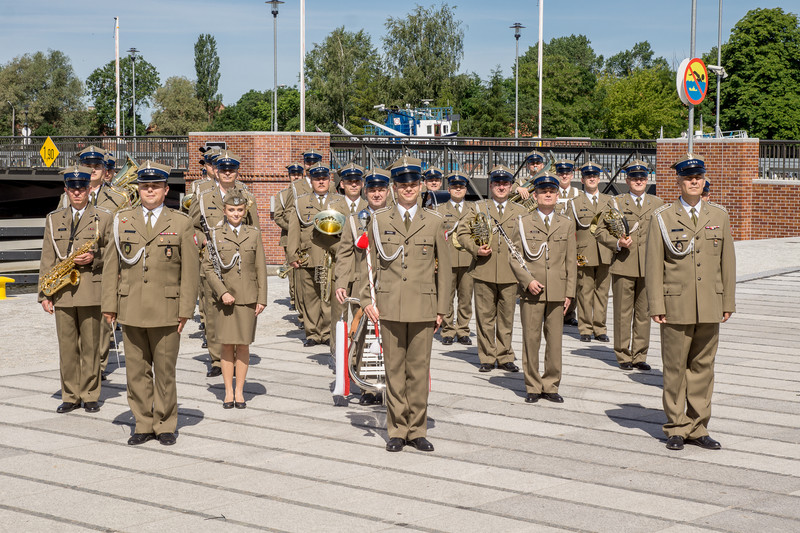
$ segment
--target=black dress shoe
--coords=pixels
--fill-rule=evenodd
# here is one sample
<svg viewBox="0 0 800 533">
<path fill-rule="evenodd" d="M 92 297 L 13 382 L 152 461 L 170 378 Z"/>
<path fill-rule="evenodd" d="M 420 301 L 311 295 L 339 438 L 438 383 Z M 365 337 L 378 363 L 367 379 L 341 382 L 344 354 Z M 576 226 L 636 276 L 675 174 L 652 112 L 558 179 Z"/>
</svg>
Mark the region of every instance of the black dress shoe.
<svg viewBox="0 0 800 533">
<path fill-rule="evenodd" d="M 682 450 L 684 447 L 684 440 L 682 436 L 677 435 L 673 435 L 667 438 L 666 447 L 669 450 Z"/>
<path fill-rule="evenodd" d="M 234 402 L 234 407 L 237 409 L 245 409 L 247 405 L 245 400 L 241 402 Z"/>
<path fill-rule="evenodd" d="M 157 436 L 157 438 L 162 445 L 174 445 L 176 442 L 176 435 L 173 433 L 162 433 Z"/>
<path fill-rule="evenodd" d="M 322 344 L 330 346 L 330 340 L 329 338 L 327 339 L 323 339 L 321 343 Z"/>
<path fill-rule="evenodd" d="M 540 395 L 541 394 L 535 393 L 528 393 L 525 399 L 526 404 L 527 403 L 534 403 L 538 402 Z"/>
<path fill-rule="evenodd" d="M 721 449 L 721 444 L 709 436 L 705 436 L 694 439 L 695 438 L 689 438 L 685 439 L 685 443 L 698 446 L 705 449 L 713 450 L 717 450 Z"/>
<path fill-rule="evenodd" d="M 591 335 L 585 334 L 581 334 L 580 337 L 580 341 L 583 342 L 591 342 Z"/>
<path fill-rule="evenodd" d="M 641 371 L 647 371 L 651 370 L 651 366 L 645 362 L 640 362 L 638 363 L 634 363 L 632 366 L 637 369 Z"/>
<path fill-rule="evenodd" d="M 220 367 L 212 367 L 207 373 L 207 377 L 215 377 L 220 376 L 222 372 Z"/>
<path fill-rule="evenodd" d="M 312 347 L 316 345 L 318 343 L 313 339 L 309 339 L 311 338 L 307 339 L 306 339 L 303 344 L 304 347 Z"/>
<path fill-rule="evenodd" d="M 407 440 L 406 444 L 415 448 L 420 451 L 429 452 L 434 451 L 434 446 L 424 437 L 418 437 L 418 438 Z"/>
<path fill-rule="evenodd" d="M 556 403 L 563 403 L 564 401 L 563 397 L 557 393 L 543 393 L 539 396 L 543 399 Z"/>
<path fill-rule="evenodd" d="M 578 326 L 578 323 L 576 319 L 575 318 L 571 318 L 569 319 L 565 319 L 564 321 L 564 325 L 573 326 Z"/>
<path fill-rule="evenodd" d="M 362 405 L 370 405 L 374 404 L 376 400 L 376 396 L 374 394 L 367 392 L 361 394 L 361 396 L 359 400 L 359 404 Z"/>
<path fill-rule="evenodd" d="M 377 404 L 382 405 L 384 400 L 382 391 L 380 392 L 375 395 L 375 404 Z"/>
<path fill-rule="evenodd" d="M 599 335 L 595 335 L 595 339 L 600 342 L 609 342 L 610 340 L 607 334 L 601 334 Z"/>
<path fill-rule="evenodd" d="M 453 337 L 443 337 L 442 340 L 442 344 L 445 345 L 452 345 L 454 341 Z"/>
<path fill-rule="evenodd" d="M 128 439 L 127 444 L 130 445 L 140 445 L 157 437 L 152 433 L 135 433 Z"/>
<path fill-rule="evenodd" d="M 625 370 L 630 370 L 633 368 L 633 364 L 629 362 L 623 362 L 625 363 L 620 363 L 619 368 Z"/>
<path fill-rule="evenodd" d="M 503 363 L 498 365 L 498 368 L 509 372 L 518 372 L 519 368 L 512 362 L 506 362 L 508 363 Z"/>
<path fill-rule="evenodd" d="M 86 412 L 88 412 L 92 413 L 97 412 L 100 410 L 100 406 L 99 402 L 85 402 L 84 404 L 84 408 Z"/>
<path fill-rule="evenodd" d="M 234 407 L 234 402 L 232 401 L 228 402 L 224 402 L 222 403 L 223 409 L 233 409 Z"/>
<path fill-rule="evenodd" d="M 461 336 L 459 337 L 458 338 L 458 342 L 463 345 L 472 345 L 472 342 L 469 336 Z"/>
<path fill-rule="evenodd" d="M 202 342 L 201 347 L 203 349 L 207 349 L 208 347 L 208 343 L 206 339 L 205 338 Z"/>
<path fill-rule="evenodd" d="M 205 325 L 202 321 L 199 325 L 199 330 L 201 331 L 205 330 Z"/>
<path fill-rule="evenodd" d="M 76 403 L 68 402 L 64 402 L 57 407 L 57 413 L 64 414 L 72 411 L 81 407 L 81 403 L 80 401 Z"/>
<path fill-rule="evenodd" d="M 404 439 L 395 437 L 396 438 L 390 438 L 386 445 L 386 450 L 390 452 L 401 452 L 407 442 Z"/>
<path fill-rule="evenodd" d="M 107 379 L 107 377 L 105 373 L 101 373 L 101 381 L 106 381 Z"/>
<path fill-rule="evenodd" d="M 479 368 L 479 372 L 488 372 L 492 371 L 495 367 L 495 365 L 494 364 L 482 363 Z"/>
</svg>

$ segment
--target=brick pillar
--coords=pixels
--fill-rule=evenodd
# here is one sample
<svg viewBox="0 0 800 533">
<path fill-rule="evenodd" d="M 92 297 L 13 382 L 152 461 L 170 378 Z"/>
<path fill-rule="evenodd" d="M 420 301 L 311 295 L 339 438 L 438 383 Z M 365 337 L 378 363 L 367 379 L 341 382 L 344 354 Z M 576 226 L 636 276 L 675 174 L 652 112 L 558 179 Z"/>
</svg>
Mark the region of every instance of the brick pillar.
<svg viewBox="0 0 800 533">
<path fill-rule="evenodd" d="M 693 152 L 704 159 L 707 171 L 706 176 L 711 183 L 711 201 L 726 207 L 730 217 L 732 234 L 735 240 L 744 240 L 762 237 L 753 235 L 753 212 L 755 188 L 754 184 L 758 177 L 759 151 L 759 139 L 696 139 L 693 144 Z M 669 167 L 686 153 L 688 144 L 686 139 L 657 139 L 656 194 L 667 202 L 677 201 L 679 193 L 675 171 Z"/>
<path fill-rule="evenodd" d="M 326 133 L 266 132 L 189 132 L 189 148 L 190 159 L 189 170 L 185 175 L 188 190 L 191 181 L 201 178 L 199 147 L 210 141 L 225 142 L 228 149 L 238 155 L 241 159 L 239 178 L 256 197 L 264 247 L 268 265 L 281 265 L 284 261 L 283 249 L 279 246 L 280 228 L 274 223 L 273 212 L 273 199 L 276 194 L 287 186 L 289 182 L 285 166 L 293 162 L 303 163 L 301 153 L 313 148 L 323 155 L 323 162 L 330 159 L 330 135 Z"/>
</svg>

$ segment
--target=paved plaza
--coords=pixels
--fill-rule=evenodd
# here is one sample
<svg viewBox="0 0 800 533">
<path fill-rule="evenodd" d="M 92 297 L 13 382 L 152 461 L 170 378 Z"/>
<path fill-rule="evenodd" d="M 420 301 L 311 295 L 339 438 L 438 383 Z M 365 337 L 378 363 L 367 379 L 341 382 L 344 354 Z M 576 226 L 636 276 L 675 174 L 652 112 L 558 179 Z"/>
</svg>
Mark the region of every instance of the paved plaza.
<svg viewBox="0 0 800 533">
<path fill-rule="evenodd" d="M 688 446 L 681 452 L 667 451 L 662 430 L 659 328 L 652 328 L 649 372 L 619 370 L 610 344 L 578 342 L 577 328 L 565 328 L 563 404 L 526 404 L 522 373 L 477 373 L 477 347 L 434 345 L 428 435 L 437 450 L 429 455 L 409 448 L 396 454 L 386 453 L 385 408 L 377 406 L 334 406 L 330 392 L 333 381 L 325 345 L 306 350 L 289 306 L 287 281 L 270 276 L 270 303 L 259 321 L 245 393 L 246 410 L 222 410 L 222 378 L 206 378 L 206 359 L 196 322 L 183 333 L 177 374 L 179 403 L 178 443 L 170 448 L 153 441 L 137 447 L 125 445 L 134 424 L 126 399 L 124 358 L 120 368 L 112 350 L 109 380 L 103 383 L 101 412 L 57 414 L 60 389 L 54 319 L 39 308 L 33 294 L 18 295 L 0 303 L 0 531 L 325 531 L 504 531 L 691 532 L 800 531 L 800 238 L 737 242 L 737 313 L 722 327 L 710 432 L 724 447 L 718 452 Z M 522 338 L 518 313 L 513 345 L 519 362 Z"/>
</svg>

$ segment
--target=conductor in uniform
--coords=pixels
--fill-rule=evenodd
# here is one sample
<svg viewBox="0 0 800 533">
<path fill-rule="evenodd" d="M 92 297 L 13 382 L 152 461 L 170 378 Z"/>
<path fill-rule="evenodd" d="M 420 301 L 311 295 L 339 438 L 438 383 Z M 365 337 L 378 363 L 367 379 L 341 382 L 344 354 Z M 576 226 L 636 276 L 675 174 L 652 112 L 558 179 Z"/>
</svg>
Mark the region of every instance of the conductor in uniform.
<svg viewBox="0 0 800 533">
<path fill-rule="evenodd" d="M 136 421 L 134 433 L 128 440 L 128 445 L 139 445 L 156 437 L 164 446 L 176 443 L 177 410 L 176 367 L 181 333 L 187 320 L 193 316 L 197 296 L 199 261 L 195 232 L 189 216 L 164 206 L 170 167 L 147 160 L 138 170 L 138 186 L 142 206 L 125 209 L 114 215 L 113 230 L 116 250 L 109 250 L 103 271 L 102 311 L 109 323 L 117 319 L 122 326 L 126 353 L 128 402 Z"/>
<path fill-rule="evenodd" d="M 439 214 L 418 205 L 421 173 L 420 160 L 404 156 L 394 164 L 391 170 L 397 205 L 377 211 L 369 228 L 369 240 L 376 270 L 375 301 L 371 301 L 367 280 L 362 284 L 361 299 L 365 312 L 374 323 L 380 322 L 387 386 L 386 393 L 388 441 L 385 450 L 399 453 L 407 444 L 421 451 L 433 451 L 434 447 L 427 439 L 427 409 L 431 351 L 433 335 L 447 312 L 452 298 L 450 291 L 452 272 L 442 218 Z"/>
<path fill-rule="evenodd" d="M 101 387 L 100 352 L 102 330 L 101 325 L 102 317 L 100 307 L 103 260 L 110 230 L 111 212 L 88 203 L 91 169 L 83 166 L 74 166 L 63 170 L 65 190 L 69 202 L 69 206 L 47 214 L 40 267 L 40 289 L 38 300 L 46 312 L 55 315 L 59 349 L 62 403 L 57 409 L 57 413 L 66 413 L 83 406 L 86 412 L 96 412 L 100 410 L 99 400 Z M 42 293 L 42 283 L 53 268 L 78 250 L 88 245 L 89 249 L 73 257 L 74 267 L 80 274 L 78 285 L 69 284 L 52 294 Z"/>
<path fill-rule="evenodd" d="M 719 341 L 719 324 L 727 321 L 735 310 L 735 292 L 736 274 L 735 255 L 728 213 L 723 207 L 701 199 L 706 170 L 703 159 L 687 153 L 682 159 L 674 164 L 680 193 L 678 201 L 663 206 L 655 211 L 649 227 L 646 257 L 646 286 L 650 316 L 660 326 L 663 370 L 663 405 L 667 420 L 663 427 L 669 450 L 681 450 L 686 443 L 713 450 L 721 449 L 720 443 L 708 435 L 714 379 L 714 361 Z"/>
</svg>

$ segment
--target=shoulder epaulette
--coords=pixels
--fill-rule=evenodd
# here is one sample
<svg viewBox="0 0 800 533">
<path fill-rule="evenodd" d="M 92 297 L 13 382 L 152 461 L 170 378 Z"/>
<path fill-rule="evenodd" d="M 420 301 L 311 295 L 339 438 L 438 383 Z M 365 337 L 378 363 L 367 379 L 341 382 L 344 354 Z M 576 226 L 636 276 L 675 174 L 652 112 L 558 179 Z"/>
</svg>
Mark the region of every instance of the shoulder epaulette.
<svg viewBox="0 0 800 533">
<path fill-rule="evenodd" d="M 216 188 L 210 188 L 202 191 L 199 191 L 198 195 L 204 195 L 208 193 L 213 193 Z"/>
<path fill-rule="evenodd" d="M 59 208 L 48 214 L 51 215 L 55 215 L 55 214 L 70 208 L 70 207 L 68 204 L 67 206 Z"/>
<path fill-rule="evenodd" d="M 726 213 L 727 213 L 727 209 L 725 207 L 721 205 L 710 201 L 706 201 L 707 204 L 711 206 L 713 206 L 721 210 Z"/>
<path fill-rule="evenodd" d="M 671 208 L 672 203 L 666 203 L 656 209 L 653 213 L 653 215 L 656 215 L 669 208 L 670 206 Z"/>
<path fill-rule="evenodd" d="M 568 220 L 572 221 L 572 219 L 570 217 L 563 213 L 559 213 L 554 210 L 553 213 L 556 216 L 561 217 Z"/>
<path fill-rule="evenodd" d="M 386 212 L 390 211 L 393 208 L 389 206 L 386 206 L 377 210 L 373 213 L 373 216 Z"/>
<path fill-rule="evenodd" d="M 122 209 L 121 209 L 115 213 L 118 215 L 129 212 L 130 212 L 137 208 L 131 207 L 126 207 Z"/>
<path fill-rule="evenodd" d="M 300 200 L 300 199 L 310 195 L 314 193 L 305 193 L 301 194 L 295 198 L 297 199 L 295 200 Z"/>
<path fill-rule="evenodd" d="M 213 227 L 217 228 L 215 229 L 222 228 L 225 222 L 225 219 L 222 219 Z"/>
<path fill-rule="evenodd" d="M 94 206 L 95 208 L 95 210 L 103 212 L 108 214 L 112 216 L 113 212 L 106 208 L 101 206 Z"/>
<path fill-rule="evenodd" d="M 443 218 L 443 215 L 437 211 L 426 207 L 421 208 L 426 212 L 437 216 L 440 218 Z"/>
</svg>

